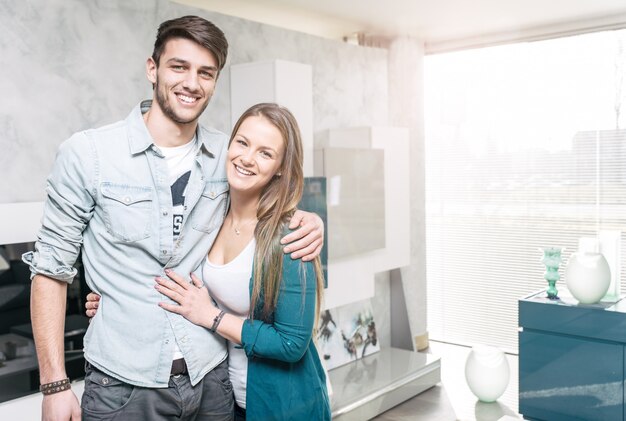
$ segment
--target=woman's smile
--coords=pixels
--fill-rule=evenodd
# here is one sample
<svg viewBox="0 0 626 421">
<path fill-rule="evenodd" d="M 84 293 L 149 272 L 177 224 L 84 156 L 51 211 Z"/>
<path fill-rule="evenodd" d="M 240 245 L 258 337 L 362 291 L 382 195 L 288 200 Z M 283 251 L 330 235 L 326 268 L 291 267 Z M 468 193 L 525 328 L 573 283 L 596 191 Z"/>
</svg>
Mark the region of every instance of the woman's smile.
<svg viewBox="0 0 626 421">
<path fill-rule="evenodd" d="M 245 176 L 248 176 L 255 175 L 255 173 L 247 170 L 235 164 L 234 165 L 237 172 Z"/>
</svg>

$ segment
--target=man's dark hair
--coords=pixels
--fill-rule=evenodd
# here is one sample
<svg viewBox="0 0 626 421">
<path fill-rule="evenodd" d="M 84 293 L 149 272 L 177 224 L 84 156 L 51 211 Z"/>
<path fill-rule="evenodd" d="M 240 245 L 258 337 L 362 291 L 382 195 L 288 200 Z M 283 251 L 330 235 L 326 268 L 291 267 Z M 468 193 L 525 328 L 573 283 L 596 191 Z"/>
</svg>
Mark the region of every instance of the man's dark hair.
<svg viewBox="0 0 626 421">
<path fill-rule="evenodd" d="M 168 40 L 175 38 L 184 38 L 193 41 L 207 49 L 212 53 L 217 61 L 218 69 L 221 70 L 224 66 L 226 61 L 228 48 L 228 43 L 224 34 L 218 27 L 205 19 L 198 16 L 194 16 L 190 15 L 166 21 L 161 24 L 158 29 L 153 51 L 152 58 L 158 67 L 160 57 Z"/>
</svg>

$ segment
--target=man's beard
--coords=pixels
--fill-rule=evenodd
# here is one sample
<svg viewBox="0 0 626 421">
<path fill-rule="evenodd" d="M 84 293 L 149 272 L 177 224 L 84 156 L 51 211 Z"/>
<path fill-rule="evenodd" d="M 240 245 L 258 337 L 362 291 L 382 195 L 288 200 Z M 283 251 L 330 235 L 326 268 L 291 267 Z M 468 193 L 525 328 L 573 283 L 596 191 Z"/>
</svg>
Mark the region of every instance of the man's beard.
<svg viewBox="0 0 626 421">
<path fill-rule="evenodd" d="M 167 92 L 162 92 L 158 79 L 157 78 L 156 85 L 156 100 L 163 113 L 169 118 L 176 123 L 181 124 L 187 124 L 194 123 L 200 116 L 204 111 L 208 105 L 210 101 L 210 96 L 208 99 L 199 111 L 193 118 L 189 119 L 183 119 L 177 115 L 172 107 L 171 107 L 167 97 Z"/>
</svg>

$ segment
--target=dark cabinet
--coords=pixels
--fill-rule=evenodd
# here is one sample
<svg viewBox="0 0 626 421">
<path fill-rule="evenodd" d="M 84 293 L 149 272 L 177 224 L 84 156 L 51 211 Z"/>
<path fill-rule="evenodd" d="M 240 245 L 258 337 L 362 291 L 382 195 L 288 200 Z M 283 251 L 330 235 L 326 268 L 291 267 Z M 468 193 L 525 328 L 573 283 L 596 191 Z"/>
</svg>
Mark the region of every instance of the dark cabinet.
<svg viewBox="0 0 626 421">
<path fill-rule="evenodd" d="M 591 421 L 624 420 L 624 381 L 626 334 L 626 305 L 622 302 L 587 305 L 578 304 L 576 300 L 566 296 L 554 301 L 545 298 L 545 291 L 519 300 L 519 410 L 526 418 L 549 421 Z"/>
</svg>

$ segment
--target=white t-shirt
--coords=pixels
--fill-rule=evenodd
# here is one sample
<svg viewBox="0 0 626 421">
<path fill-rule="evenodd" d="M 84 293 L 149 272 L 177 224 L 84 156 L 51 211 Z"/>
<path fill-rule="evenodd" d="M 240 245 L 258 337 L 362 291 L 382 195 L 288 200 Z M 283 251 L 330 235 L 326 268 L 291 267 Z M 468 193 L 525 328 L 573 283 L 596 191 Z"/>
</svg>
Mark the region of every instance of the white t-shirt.
<svg viewBox="0 0 626 421">
<path fill-rule="evenodd" d="M 249 285 L 251 276 L 255 249 L 255 240 L 253 239 L 236 258 L 224 265 L 215 265 L 207 258 L 203 266 L 203 277 L 211 296 L 217 303 L 219 308 L 230 314 L 246 319 L 249 315 L 250 305 Z M 246 388 L 248 360 L 244 350 L 229 341 L 228 347 L 229 376 L 233 385 L 234 395 L 238 406 L 245 409 L 246 405 Z"/>
<path fill-rule="evenodd" d="M 183 145 L 175 147 L 158 147 L 161 152 L 164 156 L 167 164 L 169 182 L 171 186 L 172 204 L 173 229 L 174 241 L 177 239 L 182 227 L 185 207 L 185 195 L 188 183 L 194 163 L 195 157 L 195 152 L 196 136 L 194 136 L 191 141 Z M 177 344 L 175 344 L 173 356 L 173 360 L 183 358 L 183 354 Z"/>
</svg>

